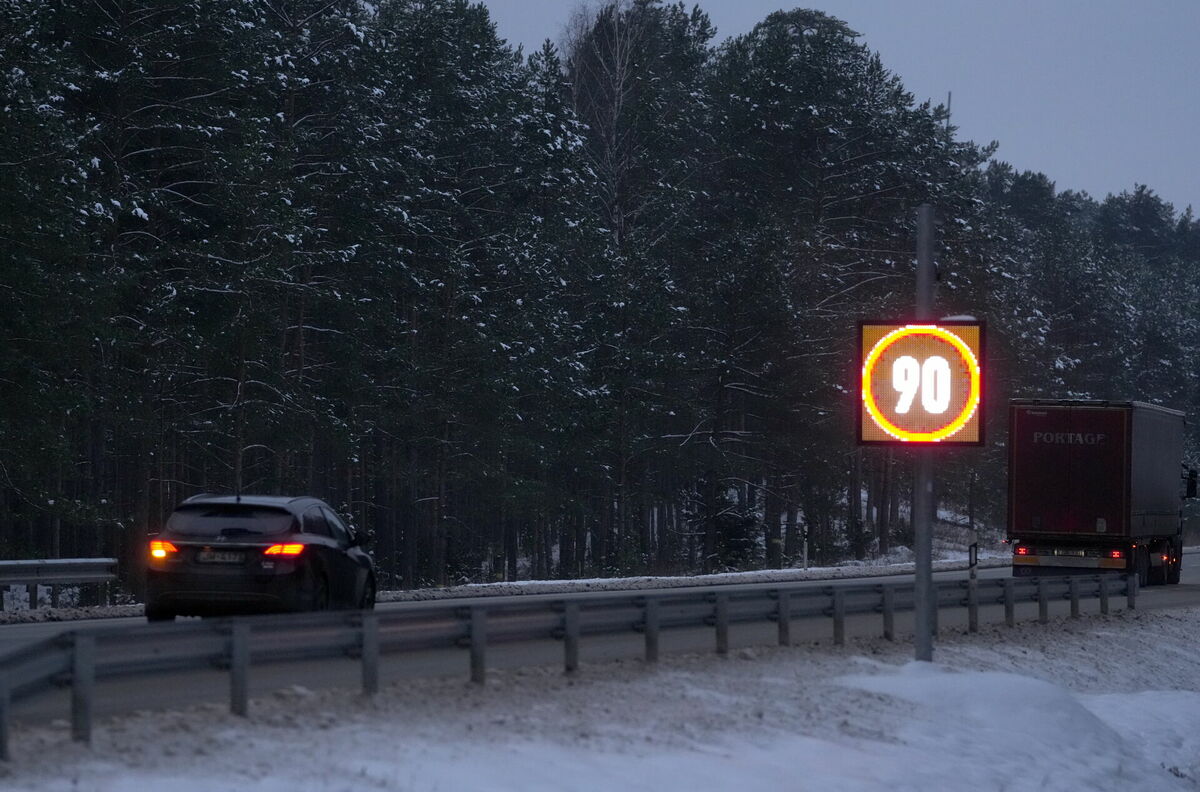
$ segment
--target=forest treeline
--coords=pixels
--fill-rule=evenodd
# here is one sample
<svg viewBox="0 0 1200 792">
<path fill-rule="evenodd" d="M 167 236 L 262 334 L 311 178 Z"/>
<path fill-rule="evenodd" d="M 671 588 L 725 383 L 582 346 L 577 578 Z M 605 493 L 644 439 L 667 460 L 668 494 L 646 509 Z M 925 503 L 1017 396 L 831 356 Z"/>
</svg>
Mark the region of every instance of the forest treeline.
<svg viewBox="0 0 1200 792">
<path fill-rule="evenodd" d="M 179 500 L 198 492 L 309 493 L 326 499 L 371 533 L 387 586 L 437 585 L 472 580 L 689 572 L 794 564 L 806 532 L 813 561 L 869 556 L 907 542 L 908 461 L 903 451 L 854 449 L 855 322 L 908 314 L 913 298 L 914 206 L 929 201 L 940 215 L 938 313 L 977 315 L 989 324 L 988 447 L 947 452 L 939 469 L 939 503 L 987 526 L 1003 520 L 1005 402 L 1011 395 L 1142 399 L 1188 410 L 1198 402 L 1200 223 L 1142 186 L 1099 200 L 995 160 L 993 148 L 958 139 L 943 107 L 919 102 L 846 24 L 814 10 L 774 12 L 747 34 L 719 42 L 704 10 L 647 0 L 601 5 L 577 16 L 560 45 L 525 54 L 500 40 L 485 8 L 459 0 L 0 0 L 0 557 L 119 556 L 134 589 L 145 539 Z"/>
</svg>

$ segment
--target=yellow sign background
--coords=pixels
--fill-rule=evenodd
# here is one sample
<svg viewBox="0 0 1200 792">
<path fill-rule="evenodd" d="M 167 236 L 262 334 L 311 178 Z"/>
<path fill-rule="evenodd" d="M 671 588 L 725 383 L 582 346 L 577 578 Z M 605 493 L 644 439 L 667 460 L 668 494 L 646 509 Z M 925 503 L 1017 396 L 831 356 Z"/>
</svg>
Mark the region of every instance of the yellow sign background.
<svg viewBox="0 0 1200 792">
<path fill-rule="evenodd" d="M 922 333 L 906 335 L 895 340 L 873 360 L 869 391 L 878 410 L 878 417 L 891 424 L 890 430 L 870 412 L 860 390 L 860 440 L 866 442 L 898 442 L 954 444 L 978 444 L 982 440 L 979 404 L 971 405 L 971 363 L 951 341 Z M 892 372 L 896 359 L 906 355 L 922 362 L 934 355 L 944 358 L 950 365 L 950 404 L 943 414 L 931 414 L 925 410 L 919 397 L 914 399 L 908 412 L 902 415 L 895 410 L 900 393 L 893 387 Z M 906 327 L 933 326 L 956 337 L 968 348 L 978 366 L 982 368 L 982 333 L 980 324 L 871 323 L 861 325 L 861 360 L 866 363 L 876 345 L 892 332 Z M 939 440 L 922 440 L 907 436 L 940 433 L 969 407 L 970 415 L 959 429 Z"/>
</svg>

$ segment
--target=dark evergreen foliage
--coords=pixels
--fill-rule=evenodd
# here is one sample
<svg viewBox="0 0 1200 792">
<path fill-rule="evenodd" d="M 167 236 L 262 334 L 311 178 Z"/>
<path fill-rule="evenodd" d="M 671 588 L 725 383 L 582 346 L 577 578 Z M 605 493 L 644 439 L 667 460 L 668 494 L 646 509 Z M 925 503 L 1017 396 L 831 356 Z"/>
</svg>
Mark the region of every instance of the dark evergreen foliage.
<svg viewBox="0 0 1200 792">
<path fill-rule="evenodd" d="M 484 7 L 461 0 L 101 0 L 55 3 L 0 0 L 0 474 L 0 557 L 119 555 L 134 591 L 145 541 L 176 503 L 199 490 L 311 493 L 338 505 L 371 534 L 387 585 L 414 586 L 477 580 L 705 571 L 796 563 L 805 535 L 815 562 L 866 557 L 906 542 L 906 454 L 853 448 L 854 324 L 860 318 L 907 314 L 912 298 L 913 207 L 928 200 L 943 217 L 939 311 L 989 320 L 992 446 L 958 453 L 941 472 L 941 503 L 992 527 L 1003 519 L 1003 405 L 1009 396 L 1140 398 L 1189 410 L 1200 395 L 1190 364 L 1200 350 L 1200 222 L 1141 187 L 1099 201 L 993 159 L 994 149 L 956 139 L 943 108 L 917 102 L 846 24 L 813 10 L 777 11 L 747 34 L 719 44 L 703 10 L 655 0 L 610 2 L 575 20 L 563 52 L 549 43 L 527 58 L 499 40 Z"/>
</svg>

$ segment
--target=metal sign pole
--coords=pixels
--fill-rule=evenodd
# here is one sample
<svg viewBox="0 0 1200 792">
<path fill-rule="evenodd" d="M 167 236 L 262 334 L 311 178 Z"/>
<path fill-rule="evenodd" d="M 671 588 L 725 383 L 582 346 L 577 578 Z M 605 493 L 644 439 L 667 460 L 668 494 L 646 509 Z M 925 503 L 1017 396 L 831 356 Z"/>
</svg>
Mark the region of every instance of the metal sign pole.
<svg viewBox="0 0 1200 792">
<path fill-rule="evenodd" d="M 917 446 L 912 508 L 915 548 L 915 658 L 919 661 L 933 661 L 933 626 L 935 602 L 932 578 L 932 503 L 933 471 L 932 448 Z M 920 321 L 933 320 L 935 269 L 933 257 L 934 211 L 930 204 L 918 206 L 916 319 Z"/>
</svg>

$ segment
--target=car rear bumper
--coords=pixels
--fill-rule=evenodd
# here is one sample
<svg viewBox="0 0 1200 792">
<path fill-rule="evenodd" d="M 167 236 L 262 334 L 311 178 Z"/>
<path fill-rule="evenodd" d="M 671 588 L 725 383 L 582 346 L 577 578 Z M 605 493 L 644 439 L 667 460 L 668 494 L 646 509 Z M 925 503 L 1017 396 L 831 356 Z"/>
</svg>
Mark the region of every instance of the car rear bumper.
<svg viewBox="0 0 1200 792">
<path fill-rule="evenodd" d="M 147 571 L 147 607 L 183 615 L 211 616 L 284 611 L 301 611 L 309 608 L 311 595 L 302 569 L 276 573 L 250 575 L 188 569 L 163 571 L 151 569 Z"/>
</svg>

